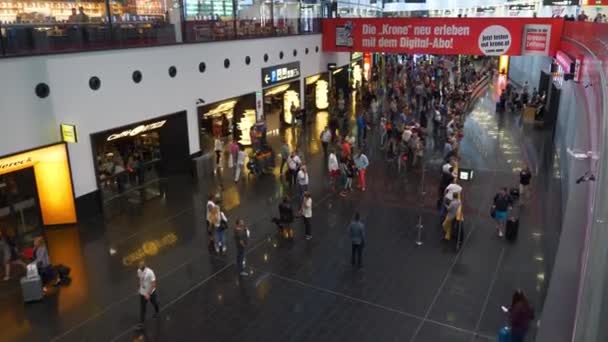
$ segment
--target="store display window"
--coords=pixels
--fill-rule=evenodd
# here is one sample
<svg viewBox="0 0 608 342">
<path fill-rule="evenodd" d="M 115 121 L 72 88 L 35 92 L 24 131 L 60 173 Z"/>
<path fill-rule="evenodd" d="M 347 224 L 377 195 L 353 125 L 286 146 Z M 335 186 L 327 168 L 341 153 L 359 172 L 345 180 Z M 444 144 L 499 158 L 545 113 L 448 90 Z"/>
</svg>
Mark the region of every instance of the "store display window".
<svg viewBox="0 0 608 342">
<path fill-rule="evenodd" d="M 232 98 L 198 107 L 201 151 L 207 153 L 213 151 L 215 138 L 223 139 L 226 143 L 235 137 L 240 145 L 247 146 L 251 145 L 251 141 L 249 132 L 251 128 L 256 122 L 255 92 L 237 97 Z"/>
</svg>

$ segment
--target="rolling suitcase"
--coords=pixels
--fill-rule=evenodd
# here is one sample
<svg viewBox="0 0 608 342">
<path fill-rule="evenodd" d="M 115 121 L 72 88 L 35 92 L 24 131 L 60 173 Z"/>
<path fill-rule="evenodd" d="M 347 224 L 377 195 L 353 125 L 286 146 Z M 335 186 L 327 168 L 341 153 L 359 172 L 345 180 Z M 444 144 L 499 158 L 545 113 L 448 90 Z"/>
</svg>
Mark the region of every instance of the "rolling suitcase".
<svg viewBox="0 0 608 342">
<path fill-rule="evenodd" d="M 36 275 L 32 277 L 22 277 L 20 281 L 22 292 L 24 302 L 40 301 L 44 296 L 43 291 L 43 287 L 41 277 Z"/>
<path fill-rule="evenodd" d="M 498 337 L 498 342 L 510 342 L 511 338 L 511 332 L 509 327 L 508 326 L 504 326 L 499 330 Z"/>
<path fill-rule="evenodd" d="M 516 240 L 518 233 L 519 223 L 519 219 L 513 216 L 508 219 L 506 223 L 505 236 L 506 240 L 512 242 Z"/>
</svg>

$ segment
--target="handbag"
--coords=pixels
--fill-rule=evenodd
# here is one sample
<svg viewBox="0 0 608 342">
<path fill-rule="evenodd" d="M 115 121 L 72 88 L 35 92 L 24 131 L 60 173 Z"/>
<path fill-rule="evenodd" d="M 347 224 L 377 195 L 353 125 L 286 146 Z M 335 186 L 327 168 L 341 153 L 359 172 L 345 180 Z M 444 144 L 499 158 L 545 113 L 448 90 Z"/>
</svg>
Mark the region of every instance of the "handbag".
<svg viewBox="0 0 608 342">
<path fill-rule="evenodd" d="M 220 223 L 218 230 L 221 232 L 227 229 L 228 227 L 228 225 L 226 221 L 225 220 L 221 220 Z"/>
<path fill-rule="evenodd" d="M 491 208 L 490 215 L 493 219 L 494 218 L 496 217 L 496 209 L 494 206 Z"/>
</svg>

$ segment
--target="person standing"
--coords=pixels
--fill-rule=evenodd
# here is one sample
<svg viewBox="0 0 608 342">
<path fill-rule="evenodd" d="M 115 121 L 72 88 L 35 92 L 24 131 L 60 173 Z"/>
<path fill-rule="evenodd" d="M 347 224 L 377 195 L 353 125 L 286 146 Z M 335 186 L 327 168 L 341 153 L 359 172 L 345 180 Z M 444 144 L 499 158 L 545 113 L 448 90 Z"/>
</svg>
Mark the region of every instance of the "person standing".
<svg viewBox="0 0 608 342">
<path fill-rule="evenodd" d="M 238 183 L 240 176 L 241 173 L 244 173 L 245 161 L 247 157 L 243 146 L 240 146 L 239 151 L 237 157 L 236 169 L 235 174 L 235 180 L 234 178 L 235 183 Z"/>
<path fill-rule="evenodd" d="M 311 228 L 311 223 L 310 221 L 312 217 L 312 199 L 310 193 L 306 191 L 303 198 L 301 207 L 302 215 L 305 227 L 305 237 L 308 241 L 312 239 Z"/>
<path fill-rule="evenodd" d="M 216 167 L 219 168 L 220 168 L 221 155 L 223 150 L 223 144 L 222 140 L 218 137 L 216 137 L 214 143 L 214 149 L 216 156 Z"/>
<path fill-rule="evenodd" d="M 451 240 L 453 223 L 456 217 L 461 205 L 460 198 L 460 193 L 452 193 L 452 199 L 449 203 L 446 210 L 446 216 L 442 224 L 442 226 L 444 233 L 444 240 L 448 241 Z"/>
<path fill-rule="evenodd" d="M 345 181 L 343 191 L 339 194 L 343 197 L 344 197 L 346 196 L 348 192 L 352 191 L 352 181 L 354 177 L 355 172 L 355 168 L 354 164 L 351 159 L 346 159 L 340 164 L 341 166 L 341 171 L 345 179 Z"/>
<path fill-rule="evenodd" d="M 330 130 L 328 126 L 326 126 L 324 130 L 322 132 L 320 136 L 321 141 L 324 154 L 326 158 L 328 154 L 328 146 L 332 138 L 332 135 Z"/>
<path fill-rule="evenodd" d="M 301 160 L 297 154 L 296 151 L 292 151 L 292 152 L 287 161 L 289 176 L 290 185 L 295 185 L 298 172 L 298 168 L 299 169 L 301 164 Z"/>
<path fill-rule="evenodd" d="M 286 140 L 284 140 L 280 150 L 281 159 L 280 174 L 282 175 L 283 173 L 283 169 L 290 155 L 290 150 L 289 145 L 288 145 Z"/>
<path fill-rule="evenodd" d="M 522 290 L 516 290 L 513 295 L 512 299 L 512 303 L 509 310 L 509 322 L 511 329 L 511 342 L 524 342 L 525 338 L 529 329 L 530 322 L 534 320 L 534 311 L 530 304 L 526 295 Z"/>
<path fill-rule="evenodd" d="M 365 227 L 363 223 L 361 222 L 359 213 L 355 213 L 354 220 L 350 224 L 349 229 L 352 246 L 351 263 L 353 267 L 356 266 L 360 269 L 362 266 L 362 252 L 366 242 L 366 236 Z"/>
<path fill-rule="evenodd" d="M 328 159 L 328 168 L 330 180 L 330 185 L 332 189 L 333 192 L 334 190 L 335 192 L 337 179 L 340 174 L 340 169 L 337 158 L 334 152 L 335 151 L 331 151 L 329 156 Z"/>
<path fill-rule="evenodd" d="M 512 204 L 512 200 L 508 194 L 506 188 L 502 188 L 495 196 L 493 202 L 492 211 L 493 209 L 494 218 L 497 224 L 497 230 L 499 238 L 504 236 L 505 225 L 507 220 L 507 213 Z"/>
<path fill-rule="evenodd" d="M 227 249 L 225 239 L 225 231 L 227 228 L 228 223 L 225 215 L 220 209 L 219 205 L 216 205 L 212 210 L 211 216 L 211 220 L 212 228 L 214 233 L 215 251 L 218 255 L 220 252 L 225 253 Z"/>
<path fill-rule="evenodd" d="M 359 187 L 360 187 L 362 191 L 366 191 L 366 169 L 367 169 L 369 165 L 369 161 L 366 155 L 361 151 L 359 151 L 359 152 L 355 159 L 355 164 L 358 171 L 359 179 Z"/>
<path fill-rule="evenodd" d="M 298 197 L 300 200 L 303 198 L 303 194 L 308 190 L 309 180 L 309 176 L 308 174 L 306 165 L 302 165 L 297 175 L 298 189 Z"/>
<path fill-rule="evenodd" d="M 520 172 L 520 181 L 519 188 L 520 204 L 523 204 L 524 198 L 528 198 L 529 196 L 529 187 L 532 176 L 531 172 L 528 166 L 529 165 L 525 165 Z"/>
<path fill-rule="evenodd" d="M 143 260 L 139 262 L 139 267 L 137 273 L 139 280 L 140 309 L 140 324 L 143 324 L 145 320 L 147 303 L 150 302 L 153 306 L 155 310 L 154 318 L 157 318 L 159 313 L 159 307 L 156 290 L 156 278 L 153 270 L 146 266 L 145 261 Z"/>
<path fill-rule="evenodd" d="M 359 147 L 360 147 L 364 144 L 364 140 L 366 127 L 366 122 L 365 117 L 362 113 L 357 116 L 356 122 L 357 126 L 357 142 Z"/>
<path fill-rule="evenodd" d="M 244 264 L 245 250 L 248 243 L 248 236 L 247 229 L 245 225 L 244 220 L 240 218 L 236 220 L 236 225 L 234 231 L 234 235 L 235 243 L 237 248 L 236 261 L 236 266 L 238 273 L 242 276 L 247 276 L 250 274 L 244 270 Z"/>
</svg>

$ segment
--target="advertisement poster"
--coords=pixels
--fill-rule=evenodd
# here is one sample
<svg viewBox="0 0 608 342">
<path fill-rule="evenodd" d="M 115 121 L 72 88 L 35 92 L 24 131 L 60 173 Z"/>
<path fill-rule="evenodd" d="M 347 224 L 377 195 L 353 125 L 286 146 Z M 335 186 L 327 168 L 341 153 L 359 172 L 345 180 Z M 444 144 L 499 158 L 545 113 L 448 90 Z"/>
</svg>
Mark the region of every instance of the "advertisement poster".
<svg viewBox="0 0 608 342">
<path fill-rule="evenodd" d="M 524 26 L 524 35 L 522 49 L 522 55 L 543 55 L 545 56 L 549 54 L 550 41 L 551 35 L 551 25 L 539 24 L 529 24 Z"/>
<path fill-rule="evenodd" d="M 531 54 L 536 55 L 553 55 L 559 46 L 559 38 L 563 25 L 563 19 L 541 18 L 349 18 L 339 19 L 328 19 L 323 21 L 323 49 L 328 52 L 353 51 L 397 53 L 422 53 L 454 55 L 458 54 L 473 55 L 486 55 L 490 56 Z"/>
</svg>

